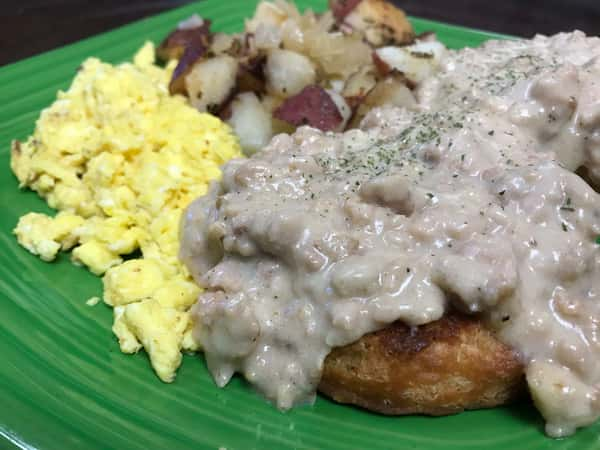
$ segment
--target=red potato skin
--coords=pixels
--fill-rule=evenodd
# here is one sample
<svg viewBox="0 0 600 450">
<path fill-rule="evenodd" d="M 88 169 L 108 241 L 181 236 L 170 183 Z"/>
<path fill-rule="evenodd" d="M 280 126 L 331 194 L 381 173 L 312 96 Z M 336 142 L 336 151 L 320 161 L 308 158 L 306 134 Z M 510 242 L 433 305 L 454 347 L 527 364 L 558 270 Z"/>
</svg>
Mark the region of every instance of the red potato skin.
<svg viewBox="0 0 600 450">
<path fill-rule="evenodd" d="M 185 81 L 185 75 L 190 72 L 195 63 L 199 61 L 204 55 L 206 53 L 207 47 L 199 46 L 191 46 L 186 48 L 173 73 L 169 86 L 169 91 L 171 95 L 180 94 L 186 94 Z"/>
<path fill-rule="evenodd" d="M 333 14 L 335 18 L 338 22 L 342 22 L 344 19 L 362 0 L 329 0 L 329 7 Z"/>
<path fill-rule="evenodd" d="M 189 30 L 176 30 L 166 38 L 161 47 L 170 40 L 184 45 L 184 50 L 174 71 L 169 86 L 169 90 L 170 94 L 186 94 L 185 81 L 185 75 L 189 72 L 196 62 L 200 60 L 206 53 L 210 45 L 211 37 L 209 20 L 205 20 L 202 26 Z M 195 33 L 177 34 L 182 31 L 192 31 Z M 184 42 L 184 37 L 187 38 Z"/>
<path fill-rule="evenodd" d="M 189 29 L 177 29 L 170 33 L 163 41 L 157 49 L 157 55 L 161 60 L 166 61 L 173 59 L 181 59 L 187 47 L 194 46 L 200 46 L 204 47 L 208 46 L 210 39 L 210 29 L 211 21 L 205 18 L 201 26 Z"/>
<path fill-rule="evenodd" d="M 326 91 L 322 88 L 315 85 L 311 85 L 306 87 L 298 94 L 285 100 L 281 106 L 274 111 L 274 117 L 295 126 L 308 125 L 323 131 L 330 131 L 335 129 L 343 122 L 343 118 L 337 106 Z"/>
</svg>

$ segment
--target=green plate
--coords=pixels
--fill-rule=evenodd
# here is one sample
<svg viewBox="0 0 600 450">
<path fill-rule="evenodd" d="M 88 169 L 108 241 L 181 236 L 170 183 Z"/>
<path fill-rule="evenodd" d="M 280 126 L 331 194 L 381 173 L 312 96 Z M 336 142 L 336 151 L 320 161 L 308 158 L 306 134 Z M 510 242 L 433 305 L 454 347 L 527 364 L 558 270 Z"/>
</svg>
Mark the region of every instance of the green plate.
<svg viewBox="0 0 600 450">
<path fill-rule="evenodd" d="M 84 303 L 87 298 L 101 294 L 101 281 L 83 269 L 71 265 L 65 254 L 54 264 L 43 263 L 18 246 L 11 232 L 19 216 L 29 211 L 50 211 L 32 192 L 20 192 L 9 168 L 9 147 L 11 138 L 25 138 L 32 130 L 40 110 L 51 103 L 58 89 L 67 87 L 79 64 L 89 55 L 114 63 L 129 59 L 145 40 L 159 41 L 180 20 L 195 12 L 213 20 L 215 29 L 229 32 L 241 30 L 244 18 L 253 12 L 255 0 L 205 0 L 0 69 L 0 246 L 0 447 L 55 449 L 146 449 L 207 448 L 248 449 L 252 448 L 479 449 L 535 448 L 540 449 L 600 449 L 600 425 L 596 424 L 563 441 L 545 438 L 542 422 L 533 407 L 526 403 L 506 408 L 472 412 L 444 418 L 412 417 L 388 418 L 318 398 L 317 403 L 283 414 L 268 404 L 239 377 L 224 389 L 218 389 L 210 377 L 201 356 L 187 356 L 173 385 L 162 384 L 152 372 L 144 352 L 131 357 L 120 353 L 110 329 L 112 313 L 103 303 L 91 308 Z M 417 31 L 434 30 L 450 48 L 475 45 L 498 35 L 413 18 Z M 299 1 L 302 7 L 325 8 L 325 0 Z"/>
</svg>

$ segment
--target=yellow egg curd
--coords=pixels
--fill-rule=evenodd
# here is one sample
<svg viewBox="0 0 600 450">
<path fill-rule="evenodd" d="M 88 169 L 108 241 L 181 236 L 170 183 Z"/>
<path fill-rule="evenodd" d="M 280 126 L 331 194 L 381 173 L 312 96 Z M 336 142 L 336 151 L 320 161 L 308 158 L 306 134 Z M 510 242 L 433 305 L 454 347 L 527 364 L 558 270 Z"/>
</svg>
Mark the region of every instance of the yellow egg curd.
<svg viewBox="0 0 600 450">
<path fill-rule="evenodd" d="M 199 349 L 191 335 L 191 325 L 188 311 L 200 291 L 178 259 L 180 218 L 184 209 L 193 199 L 204 194 L 210 181 L 220 177 L 220 165 L 229 159 L 241 156 L 237 140 L 228 126 L 213 116 L 199 112 L 187 104 L 185 97 L 169 95 L 168 86 L 175 61 L 162 68 L 154 64 L 154 46 L 148 42 L 137 53 L 133 62 L 114 66 L 93 58 L 85 60 L 67 92 L 58 92 L 57 100 L 41 113 L 32 136 L 24 142 L 13 141 L 11 167 L 22 187 L 34 190 L 59 212 L 55 217 L 32 212 L 21 217 L 14 231 L 21 245 L 45 261 L 52 261 L 60 251 L 72 250 L 72 260 L 103 278 L 105 303 L 114 307 L 114 330 L 123 352 L 132 353 L 144 348 L 149 355 L 153 368 L 163 381 L 172 381 L 181 362 L 181 351 Z M 123 257 L 139 250 L 142 257 L 125 261 Z"/>
</svg>

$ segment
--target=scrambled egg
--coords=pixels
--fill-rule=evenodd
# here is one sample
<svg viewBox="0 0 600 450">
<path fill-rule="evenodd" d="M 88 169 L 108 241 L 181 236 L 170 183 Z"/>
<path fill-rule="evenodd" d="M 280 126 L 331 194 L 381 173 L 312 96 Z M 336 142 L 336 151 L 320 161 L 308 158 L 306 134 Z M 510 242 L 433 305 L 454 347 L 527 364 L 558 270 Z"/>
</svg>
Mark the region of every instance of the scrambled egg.
<svg viewBox="0 0 600 450">
<path fill-rule="evenodd" d="M 181 350 L 195 351 L 198 347 L 192 338 L 189 310 L 200 291 L 177 258 L 179 224 L 182 211 L 192 200 L 206 192 L 209 181 L 220 177 L 219 166 L 230 158 L 241 156 L 238 143 L 230 129 L 217 118 L 195 111 L 182 96 L 169 96 L 168 85 L 175 62 L 163 69 L 154 64 L 154 47 L 148 42 L 135 56 L 134 62 L 113 66 L 92 57 L 83 63 L 68 91 L 59 93 L 56 101 L 40 115 L 34 134 L 25 142 L 13 142 L 11 166 L 22 187 L 32 188 L 59 212 L 54 218 L 33 212 L 21 217 L 14 231 L 21 245 L 45 261 L 52 261 L 59 251 L 72 250 L 72 261 L 87 267 L 95 275 L 103 275 L 104 302 L 114 307 L 114 330 L 123 352 L 132 353 L 144 348 L 149 355 L 153 368 L 163 381 L 172 381 L 181 361 Z M 123 256 L 139 250 L 143 257 L 124 261 Z"/>
</svg>

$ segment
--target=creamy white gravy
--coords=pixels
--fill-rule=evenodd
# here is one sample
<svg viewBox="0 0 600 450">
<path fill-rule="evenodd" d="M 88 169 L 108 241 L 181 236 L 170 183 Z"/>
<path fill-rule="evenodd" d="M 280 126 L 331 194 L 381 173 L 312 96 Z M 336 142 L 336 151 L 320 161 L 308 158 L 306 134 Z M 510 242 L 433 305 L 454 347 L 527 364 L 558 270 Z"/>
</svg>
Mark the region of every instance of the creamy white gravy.
<svg viewBox="0 0 600 450">
<path fill-rule="evenodd" d="M 546 421 L 549 436 L 565 436 L 600 416 L 600 254 L 595 240 L 600 233 L 600 203 L 598 194 L 573 171 L 584 166 L 592 182 L 600 183 L 600 41 L 577 32 L 527 40 L 490 42 L 479 48 L 447 53 L 440 72 L 421 85 L 416 109 L 376 109 L 364 120 L 363 129 L 334 135 L 303 127 L 293 135 L 277 135 L 265 150 L 247 160 L 234 160 L 225 165 L 223 180 L 189 207 L 183 223 L 181 255 L 198 282 L 207 288 L 194 307 L 196 337 L 202 342 L 209 368 L 218 384 L 223 386 L 238 371 L 282 409 L 314 399 L 324 359 L 332 347 L 345 345 L 398 319 L 415 326 L 439 319 L 449 307 L 480 314 L 497 330 L 499 337 L 521 354 L 533 399 Z"/>
</svg>

